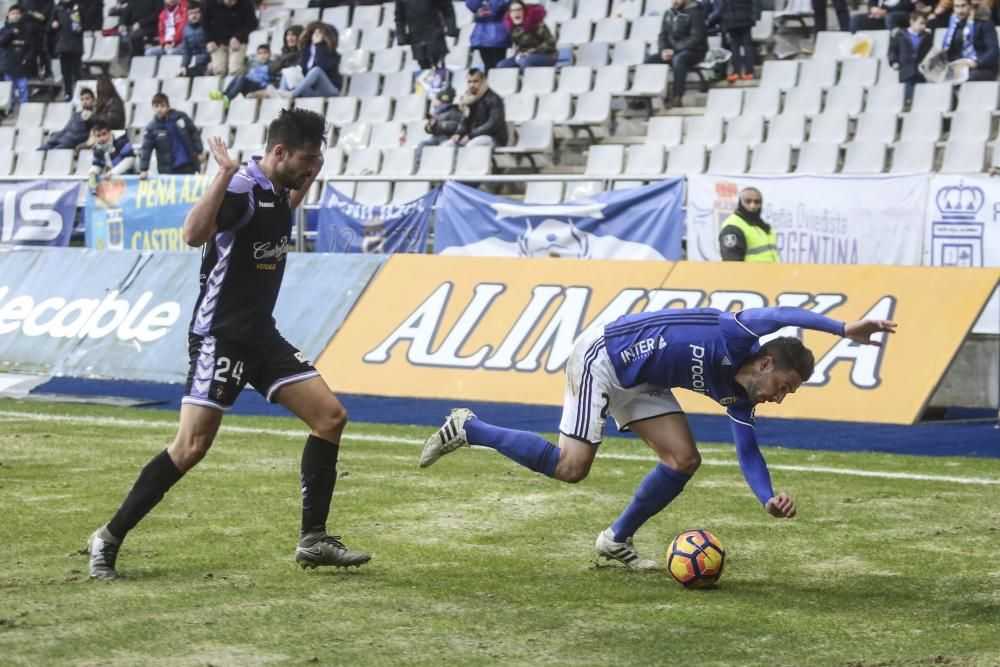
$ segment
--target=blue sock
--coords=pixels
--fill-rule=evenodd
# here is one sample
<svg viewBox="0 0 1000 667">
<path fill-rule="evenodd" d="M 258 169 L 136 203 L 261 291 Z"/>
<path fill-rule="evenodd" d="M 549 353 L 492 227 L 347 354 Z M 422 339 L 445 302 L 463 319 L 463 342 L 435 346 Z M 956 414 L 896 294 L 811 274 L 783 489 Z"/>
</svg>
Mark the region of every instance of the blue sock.
<svg viewBox="0 0 1000 667">
<path fill-rule="evenodd" d="M 611 526 L 615 542 L 623 542 L 634 534 L 645 522 L 664 508 L 680 493 L 691 476 L 672 469 L 661 462 L 641 481 L 630 504 Z"/>
<path fill-rule="evenodd" d="M 537 434 L 494 426 L 475 418 L 466 422 L 465 431 L 470 444 L 490 447 L 525 467 L 550 477 L 554 475 L 561 450 Z"/>
</svg>

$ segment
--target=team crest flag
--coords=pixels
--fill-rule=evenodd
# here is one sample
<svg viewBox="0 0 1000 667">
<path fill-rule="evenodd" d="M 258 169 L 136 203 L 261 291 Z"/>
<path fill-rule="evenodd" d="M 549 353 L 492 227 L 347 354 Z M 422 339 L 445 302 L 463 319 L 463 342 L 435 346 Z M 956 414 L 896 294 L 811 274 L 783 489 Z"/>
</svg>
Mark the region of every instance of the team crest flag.
<svg viewBox="0 0 1000 667">
<path fill-rule="evenodd" d="M 328 183 L 319 212 L 316 248 L 317 252 L 366 253 L 386 254 L 395 253 L 422 253 L 426 251 L 432 210 L 440 189 L 435 188 L 422 197 L 407 203 L 378 206 L 367 205 L 353 200 L 335 189 L 332 184 Z"/>
<path fill-rule="evenodd" d="M 445 183 L 436 213 L 434 253 L 448 255 L 519 257 L 552 257 L 584 259 L 680 260 L 683 223 L 684 178 L 669 178 L 651 185 L 627 190 L 602 192 L 590 198 L 554 205 L 523 204 L 453 182 Z"/>
</svg>

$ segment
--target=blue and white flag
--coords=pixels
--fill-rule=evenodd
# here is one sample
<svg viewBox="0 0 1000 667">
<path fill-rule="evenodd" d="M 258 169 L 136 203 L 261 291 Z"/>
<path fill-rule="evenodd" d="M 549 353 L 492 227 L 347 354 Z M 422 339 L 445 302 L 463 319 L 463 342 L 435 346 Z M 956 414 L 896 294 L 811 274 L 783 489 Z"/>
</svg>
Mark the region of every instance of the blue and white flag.
<svg viewBox="0 0 1000 667">
<path fill-rule="evenodd" d="M 0 183 L 0 245 L 41 245 L 68 246 L 72 234 L 80 185 L 80 181 L 11 181 Z"/>
<path fill-rule="evenodd" d="M 426 251 L 431 215 L 435 199 L 440 191 L 435 188 L 422 197 L 404 204 L 379 206 L 373 206 L 360 203 L 342 194 L 328 182 L 319 212 L 316 252 L 372 253 L 422 253 Z"/>
<path fill-rule="evenodd" d="M 620 191 L 602 192 L 591 198 L 555 205 L 523 204 L 499 197 L 453 182 L 446 183 L 436 210 L 434 253 L 452 255 L 547 257 L 650 260 L 680 259 L 683 230 L 682 204 L 684 193 L 684 178 L 671 178 L 648 186 Z"/>
</svg>

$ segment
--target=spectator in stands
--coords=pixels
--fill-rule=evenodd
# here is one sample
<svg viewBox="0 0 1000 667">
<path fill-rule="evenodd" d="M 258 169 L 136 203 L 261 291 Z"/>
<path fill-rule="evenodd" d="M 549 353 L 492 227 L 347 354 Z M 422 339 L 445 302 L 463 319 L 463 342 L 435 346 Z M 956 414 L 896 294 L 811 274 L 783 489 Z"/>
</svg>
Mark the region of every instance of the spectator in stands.
<svg viewBox="0 0 1000 667">
<path fill-rule="evenodd" d="M 539 5 L 527 6 L 519 0 L 513 0 L 503 24 L 510 32 L 516 54 L 499 62 L 496 67 L 503 68 L 519 67 L 522 71 L 527 67 L 551 67 L 555 65 L 557 58 L 556 40 L 543 20 L 546 13 L 545 8 Z"/>
<path fill-rule="evenodd" d="M 926 4 L 920 0 L 916 0 L 915 5 L 915 11 L 922 13 L 927 19 L 927 27 L 932 30 L 947 27 L 949 19 L 952 13 L 953 0 L 940 0 L 936 3 Z"/>
<path fill-rule="evenodd" d="M 471 35 L 470 44 L 473 49 L 479 51 L 486 73 L 504 58 L 507 50 L 512 45 L 508 29 L 504 25 L 505 15 L 510 4 L 509 0 L 465 0 L 466 7 L 474 14 L 475 26 Z"/>
<path fill-rule="evenodd" d="M 125 107 L 124 102 L 108 75 L 102 75 L 97 79 L 96 88 L 96 105 L 92 120 L 95 126 L 99 123 L 106 124 L 111 130 L 125 130 Z"/>
<path fill-rule="evenodd" d="M 222 75 L 230 74 L 237 75 L 245 73 L 246 46 L 250 33 L 258 27 L 258 21 L 253 0 L 206 0 L 203 11 L 207 41 L 206 48 L 211 57 L 211 74 Z"/>
<path fill-rule="evenodd" d="M 283 44 L 280 55 L 272 60 L 271 71 L 272 80 L 280 80 L 283 70 L 289 67 L 297 67 L 300 59 L 299 43 L 303 30 L 303 26 L 293 25 L 286 29 L 283 36 Z"/>
<path fill-rule="evenodd" d="M 771 263 L 780 262 L 775 231 L 761 218 L 762 194 L 757 188 L 749 187 L 741 190 L 738 194 L 738 207 L 723 223 L 719 234 L 721 254 L 723 261 L 741 261 L 757 263 Z"/>
<path fill-rule="evenodd" d="M 313 22 L 307 26 L 300 39 L 300 68 L 304 78 L 291 89 L 287 78 L 283 78 L 281 95 L 287 97 L 330 97 L 339 95 L 343 82 L 339 70 L 340 56 L 337 50 L 337 34 L 331 26 L 321 22 Z"/>
<path fill-rule="evenodd" d="M 665 12 L 658 40 L 659 51 L 647 56 L 644 62 L 656 64 L 670 64 L 673 70 L 672 75 L 674 82 L 672 96 L 667 102 L 668 106 L 681 106 L 689 70 L 703 60 L 707 52 L 706 19 L 704 10 L 698 0 L 673 0 L 671 9 Z"/>
<path fill-rule="evenodd" d="M 182 43 L 182 64 L 176 76 L 187 76 L 191 77 L 204 75 L 210 62 L 211 58 L 206 48 L 207 40 L 202 19 L 202 13 L 201 4 L 192 1 L 188 6 L 186 23 L 183 30 Z"/>
<path fill-rule="evenodd" d="M 72 101 L 76 82 L 82 78 L 83 32 L 79 7 L 75 0 L 64 0 L 56 7 L 51 26 L 55 40 L 54 54 L 59 57 L 64 89 L 64 102 Z"/>
<path fill-rule="evenodd" d="M 732 55 L 730 62 L 733 68 L 727 79 L 731 84 L 741 78 L 745 80 L 753 80 L 755 73 L 755 49 L 752 39 L 752 29 L 761 15 L 761 8 L 759 0 L 718 0 L 708 22 L 710 25 L 719 22 L 726 35 Z"/>
<path fill-rule="evenodd" d="M 899 81 L 904 84 L 905 92 L 905 103 L 908 107 L 913 97 L 915 84 L 925 82 L 925 78 L 918 69 L 920 63 L 932 48 L 932 35 L 927 29 L 927 20 L 926 15 L 916 11 L 911 13 L 909 26 L 906 30 L 898 29 L 891 34 L 888 50 L 888 60 L 893 70 L 897 71 L 899 75 Z"/>
<path fill-rule="evenodd" d="M 914 6 L 910 0 L 868 0 L 868 12 L 856 14 L 851 17 L 850 28 L 852 33 L 864 30 L 877 30 L 886 29 L 891 30 L 904 27 L 908 24 L 909 16 L 914 10 Z"/>
<path fill-rule="evenodd" d="M 51 57 L 47 39 L 50 23 L 54 8 L 53 0 L 23 0 L 20 4 L 24 11 L 24 18 L 36 60 L 32 62 L 31 74 L 38 74 L 40 78 L 52 78 Z"/>
<path fill-rule="evenodd" d="M 102 0 L 79 0 L 81 12 L 81 20 L 84 32 L 97 32 L 102 30 L 104 18 L 103 11 L 103 4 Z"/>
<path fill-rule="evenodd" d="M 431 137 L 420 142 L 416 149 L 416 166 L 419 167 L 423 150 L 427 146 L 436 146 L 451 140 L 460 131 L 464 118 L 462 111 L 455 103 L 455 92 L 453 88 L 449 87 L 437 93 L 432 104 L 432 111 L 428 114 L 425 130 Z"/>
<path fill-rule="evenodd" d="M 461 99 L 459 105 L 464 117 L 460 128 L 444 145 L 457 146 L 505 146 L 508 138 L 503 99 L 490 89 L 484 73 L 476 68 L 471 68 L 467 76 L 468 91 Z"/>
<path fill-rule="evenodd" d="M 266 44 L 260 44 L 256 50 L 256 62 L 251 68 L 247 75 L 236 75 L 223 91 L 210 91 L 210 97 L 214 100 L 222 100 L 227 110 L 230 101 L 240 95 L 244 95 L 265 89 L 272 84 L 272 64 L 270 47 Z"/>
<path fill-rule="evenodd" d="M 452 0 L 395 0 L 396 39 L 399 45 L 410 45 L 414 57 L 422 69 L 439 69 L 443 67 L 444 59 L 448 52 L 445 36 L 458 37 L 458 31 Z"/>
<path fill-rule="evenodd" d="M 108 124 L 97 119 L 93 125 L 92 130 L 95 141 L 93 148 L 92 166 L 89 170 L 89 185 L 92 190 L 96 188 L 97 181 L 103 177 L 133 173 L 135 162 L 135 154 L 133 146 L 126 133 L 116 138 Z"/>
<path fill-rule="evenodd" d="M 89 137 L 96 101 L 93 91 L 88 88 L 82 88 L 80 92 L 80 109 L 73 112 L 66 126 L 61 130 L 52 134 L 44 144 L 40 146 L 38 150 L 63 149 L 74 149 L 87 141 Z"/>
<path fill-rule="evenodd" d="M 185 0 L 164 0 L 164 6 L 159 15 L 158 22 L 157 44 L 146 48 L 145 55 L 156 56 L 168 54 L 173 55 L 181 54 L 183 50 L 183 33 L 187 20 L 188 7 Z"/>
<path fill-rule="evenodd" d="M 812 5 L 814 20 L 814 32 L 820 32 L 827 31 L 827 0 L 812 0 Z M 850 16 L 847 4 L 847 0 L 833 0 L 833 5 L 840 31 L 848 31 L 850 26 Z"/>
<path fill-rule="evenodd" d="M 161 92 L 152 97 L 154 117 L 145 129 L 139 162 L 140 178 L 147 178 L 152 154 L 155 149 L 157 159 L 158 173 L 163 174 L 190 174 L 197 173 L 200 164 L 205 161 L 200 131 L 186 114 L 178 110 L 171 109 L 168 97 Z"/>
<path fill-rule="evenodd" d="M 996 81 L 998 74 L 998 66 L 1000 55 L 995 27 L 992 22 L 975 18 L 969 0 L 954 0 L 953 10 L 941 48 L 945 51 L 948 61 L 965 60 L 970 62 L 969 81 Z"/>
<path fill-rule="evenodd" d="M 154 43 L 157 35 L 159 15 L 163 7 L 163 0 L 118 0 L 118 4 L 110 10 L 109 14 L 118 17 L 121 25 L 125 26 L 130 55 L 134 57 L 144 54 L 145 47 Z"/>
<path fill-rule="evenodd" d="M 30 29 L 23 17 L 22 8 L 16 4 L 9 7 L 5 25 L 0 31 L 0 69 L 4 74 L 4 80 L 12 82 L 13 86 L 12 106 L 15 110 L 18 105 L 28 102 L 28 80 L 31 76 L 34 59 L 33 43 L 30 37 Z"/>
</svg>

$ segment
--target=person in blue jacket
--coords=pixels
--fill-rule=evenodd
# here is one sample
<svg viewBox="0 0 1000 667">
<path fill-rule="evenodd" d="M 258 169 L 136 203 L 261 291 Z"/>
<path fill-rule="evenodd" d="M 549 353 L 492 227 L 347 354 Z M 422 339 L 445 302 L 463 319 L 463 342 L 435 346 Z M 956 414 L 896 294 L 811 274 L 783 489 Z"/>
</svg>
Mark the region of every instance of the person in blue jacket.
<svg viewBox="0 0 1000 667">
<path fill-rule="evenodd" d="M 473 50 L 478 50 L 484 66 L 486 73 L 505 57 L 508 49 L 511 45 L 510 35 L 504 25 L 503 20 L 511 0 L 465 0 L 466 7 L 474 14 L 475 26 L 471 35 L 470 44 Z"/>
<path fill-rule="evenodd" d="M 775 492 L 755 434 L 755 406 L 768 402 L 779 404 L 812 376 L 815 358 L 797 337 L 779 337 L 762 344 L 759 339 L 788 326 L 817 330 L 848 338 L 859 344 L 881 345 L 882 341 L 870 339 L 873 334 L 895 332 L 896 323 L 886 320 L 864 320 L 847 324 L 801 308 L 775 307 L 723 312 L 713 308 L 660 310 L 625 315 L 606 325 L 591 327 L 578 338 L 567 364 L 563 411 L 558 446 L 533 433 L 487 424 L 465 407 L 453 410 L 442 427 L 426 441 L 419 464 L 427 468 L 445 454 L 470 445 L 493 448 L 523 466 L 561 481 L 576 483 L 586 478 L 603 437 L 607 416 L 611 415 L 623 430 L 631 430 L 648 444 L 660 461 L 640 483 L 630 504 L 611 526 L 599 534 L 595 546 L 600 555 L 635 570 L 658 569 L 657 562 L 642 556 L 631 542 L 636 531 L 680 494 L 699 466 L 701 458 L 686 417 L 671 389 L 682 388 L 710 397 L 728 410 L 739 466 L 752 491 L 767 513 L 778 518 L 795 517 L 796 505 L 788 494 Z"/>
<path fill-rule="evenodd" d="M 6 24 L 0 31 L 0 69 L 6 81 L 12 82 L 14 92 L 12 103 L 14 107 L 29 101 L 28 81 L 32 73 L 32 66 L 35 55 L 29 27 L 24 21 L 22 8 L 15 4 L 8 8 Z"/>
<path fill-rule="evenodd" d="M 146 127 L 141 148 L 139 169 L 141 179 L 147 178 L 153 151 L 156 152 L 158 174 L 190 174 L 197 173 L 205 158 L 200 132 L 188 115 L 181 111 L 172 109 L 168 97 L 161 92 L 151 98 L 155 116 Z"/>
</svg>

